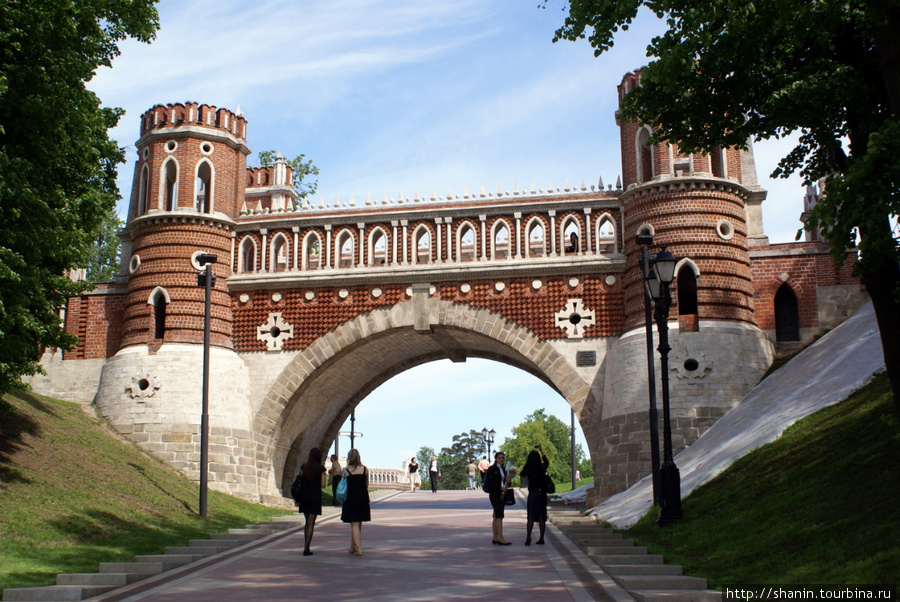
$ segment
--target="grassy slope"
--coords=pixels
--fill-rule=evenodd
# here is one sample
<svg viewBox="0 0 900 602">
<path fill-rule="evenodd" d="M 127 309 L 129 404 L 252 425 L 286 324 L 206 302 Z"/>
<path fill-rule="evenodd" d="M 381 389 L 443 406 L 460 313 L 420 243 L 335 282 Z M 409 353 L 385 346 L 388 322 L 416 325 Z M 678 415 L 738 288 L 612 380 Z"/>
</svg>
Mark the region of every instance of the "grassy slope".
<svg viewBox="0 0 900 602">
<path fill-rule="evenodd" d="M 161 553 L 166 545 L 186 545 L 188 540 L 288 513 L 284 510 L 246 503 L 210 490 L 207 521 L 197 516 L 198 486 L 114 436 L 102 422 L 88 415 L 80 406 L 18 391 L 0 401 L 0 573 L 0 588 L 54 584 L 57 572 L 97 572 L 99 562 L 129 560 L 136 554 Z"/>
<path fill-rule="evenodd" d="M 900 424 L 885 374 L 843 402 L 823 410 L 793 425 L 780 439 L 746 456 L 717 478 L 692 493 L 683 503 L 684 519 L 663 529 L 654 525 L 655 513 L 647 514 L 627 535 L 665 557 L 667 562 L 682 564 L 689 574 L 706 577 L 714 588 L 740 584 L 900 584 L 900 513 L 896 512 L 900 493 Z"/>
</svg>

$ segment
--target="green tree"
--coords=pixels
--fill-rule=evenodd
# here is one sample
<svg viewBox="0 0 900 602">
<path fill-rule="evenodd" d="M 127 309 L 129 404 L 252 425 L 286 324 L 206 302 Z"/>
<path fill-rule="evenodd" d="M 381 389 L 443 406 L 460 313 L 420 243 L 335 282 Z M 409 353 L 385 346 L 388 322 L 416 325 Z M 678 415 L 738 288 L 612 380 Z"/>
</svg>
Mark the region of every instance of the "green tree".
<svg viewBox="0 0 900 602">
<path fill-rule="evenodd" d="M 479 431 L 471 430 L 467 433 L 461 433 L 452 437 L 452 443 L 450 447 L 444 447 L 438 455 L 441 468 L 442 476 L 439 482 L 441 489 L 466 489 L 468 485 L 468 479 L 466 469 L 466 465 L 471 461 L 476 464 L 482 455 L 486 453 L 486 449 L 482 435 Z"/>
<path fill-rule="evenodd" d="M 896 404 L 900 406 L 900 300 L 900 242 L 890 223 L 900 212 L 900 4 L 895 0 L 852 1 L 844 0 L 721 0 L 714 2 L 692 2 L 677 0 L 568 0 L 568 15 L 553 41 L 588 38 L 597 56 L 612 47 L 617 29 L 626 29 L 643 5 L 667 23 L 669 29 L 650 43 L 647 54 L 654 58 L 641 73 L 641 85 L 625 96 L 622 109 L 624 117 L 651 125 L 656 139 L 677 143 L 686 152 L 708 151 L 720 146 L 742 146 L 753 136 L 765 139 L 799 132 L 798 145 L 782 159 L 774 175 L 783 176 L 799 171 L 808 184 L 828 177 L 825 197 L 804 226 L 810 230 L 821 226 L 839 261 L 858 239 L 860 259 L 856 267 L 873 302 L 881 335 L 884 356 Z"/>
<path fill-rule="evenodd" d="M 120 240 L 118 234 L 123 224 L 115 209 L 115 207 L 107 210 L 100 225 L 98 237 L 90 247 L 90 256 L 87 264 L 86 273 L 87 280 L 92 283 L 105 282 L 111 281 L 118 271 L 120 259 L 119 251 L 120 247 Z"/>
<path fill-rule="evenodd" d="M 416 456 L 419 467 L 418 471 L 423 488 L 431 487 L 428 481 L 428 470 L 432 457 L 434 454 L 434 448 L 426 446 L 422 446 Z"/>
<path fill-rule="evenodd" d="M 0 222 L 0 393 L 19 383 L 19 377 L 38 371 L 39 346 L 71 348 L 75 340 L 63 330 L 57 311 L 69 296 L 84 291 L 86 283 L 74 283 L 64 275 L 69 269 L 85 266 L 105 215 L 117 202 L 116 165 L 125 159 L 122 150 L 108 136 L 108 129 L 116 124 L 123 111 L 101 107 L 100 100 L 84 86 L 99 66 L 108 66 L 119 52 L 117 43 L 131 36 L 145 43 L 153 39 L 159 23 L 154 0 L 49 0 L 17 1 L 1 0 L 0 5 L 0 209 L 4 218 Z"/>
<path fill-rule="evenodd" d="M 527 416 L 524 422 L 512 429 L 512 436 L 505 439 L 501 449 L 505 452 L 508 464 L 521 468 L 524 464 L 529 452 L 533 450 L 535 444 L 541 444 L 549 463 L 548 473 L 557 482 L 571 481 L 571 429 L 558 418 L 547 414 L 543 408 Z M 583 460 L 585 455 L 581 445 L 577 443 L 575 451 L 577 463 Z"/>
<path fill-rule="evenodd" d="M 318 184 L 317 180 L 309 181 L 310 176 L 319 176 L 319 168 L 314 165 L 311 159 L 305 161 L 305 155 L 301 154 L 291 160 L 285 160 L 292 167 L 293 175 L 292 182 L 293 188 L 298 197 L 298 202 L 301 202 L 309 196 L 315 194 Z M 259 152 L 259 158 L 261 165 L 266 166 L 272 165 L 280 154 L 273 150 L 268 150 Z"/>
</svg>

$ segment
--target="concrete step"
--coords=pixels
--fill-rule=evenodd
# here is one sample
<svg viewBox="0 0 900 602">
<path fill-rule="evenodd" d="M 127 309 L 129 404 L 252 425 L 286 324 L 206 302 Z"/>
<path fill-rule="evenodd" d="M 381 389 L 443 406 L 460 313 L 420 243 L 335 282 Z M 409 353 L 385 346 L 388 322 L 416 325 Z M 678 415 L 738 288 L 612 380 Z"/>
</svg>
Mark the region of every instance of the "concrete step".
<svg viewBox="0 0 900 602">
<path fill-rule="evenodd" d="M 178 546 L 164 547 L 164 554 L 180 555 L 185 554 L 195 556 L 199 559 L 205 558 L 212 555 L 229 548 L 222 549 L 221 547 L 215 546 L 208 546 L 204 547 L 198 546 L 190 547 Z"/>
<path fill-rule="evenodd" d="M 57 585 L 104 586 L 121 587 L 139 581 L 148 577 L 150 575 L 137 573 L 75 573 L 71 574 L 61 574 L 57 575 Z"/>
<path fill-rule="evenodd" d="M 721 602 L 723 593 L 715 590 L 639 590 L 628 592 L 634 597 L 637 602 Z"/>
<path fill-rule="evenodd" d="M 210 541 L 232 540 L 231 541 L 237 540 L 245 543 L 259 539 L 263 535 L 256 533 L 216 533 L 210 535 Z"/>
<path fill-rule="evenodd" d="M 70 585 L 58 585 L 54 586 L 23 588 L 8 588 L 3 590 L 3 598 L 4 602 L 8 601 L 23 602 L 78 601 L 103 594 L 114 589 L 119 586 L 92 586 Z"/>
<path fill-rule="evenodd" d="M 179 563 L 179 566 L 192 563 L 205 557 L 203 554 L 192 554 L 186 553 L 178 554 L 174 554 L 164 553 L 166 554 L 146 555 L 139 555 L 134 557 L 134 562 L 142 563 L 147 562 L 159 562 L 169 564 Z"/>
<path fill-rule="evenodd" d="M 682 567 L 678 565 L 656 564 L 612 564 L 603 562 L 604 557 L 599 557 L 594 559 L 606 572 L 613 576 L 640 575 L 669 576 L 682 575 L 683 571 Z"/>
<path fill-rule="evenodd" d="M 252 540 L 240 539 L 219 539 L 211 540 L 206 539 L 202 540 L 189 540 L 188 546 L 192 548 L 216 548 L 220 551 L 224 551 L 247 543 Z"/>
<path fill-rule="evenodd" d="M 632 555 L 640 555 L 647 554 L 647 548 L 640 546 L 634 546 L 630 540 L 623 540 L 630 542 L 630 546 L 621 545 L 619 546 L 605 544 L 598 546 L 593 545 L 585 546 L 581 546 L 584 553 L 590 556 Z"/>
<path fill-rule="evenodd" d="M 591 555 L 592 560 L 600 566 L 602 566 L 607 563 L 613 565 L 637 565 L 641 564 L 654 565 L 664 565 L 664 560 L 661 555 L 641 554 L 626 554 L 597 555 Z"/>
<path fill-rule="evenodd" d="M 624 535 L 609 530 L 591 529 L 584 529 L 580 528 L 572 529 L 561 528 L 560 530 L 564 533 L 571 539 L 575 538 L 584 539 L 599 539 L 612 541 L 615 540 L 624 540 Z"/>
<path fill-rule="evenodd" d="M 707 590 L 707 583 L 705 579 L 681 575 L 675 576 L 670 576 L 662 575 L 658 576 L 650 575 L 622 575 L 613 577 L 617 583 L 630 592 L 635 591 L 658 590 Z"/>
<path fill-rule="evenodd" d="M 254 527 L 247 527 L 243 528 L 235 528 L 229 529 L 226 535 L 231 536 L 246 536 L 263 537 L 278 532 L 278 529 L 264 527 L 266 528 Z"/>
<path fill-rule="evenodd" d="M 182 566 L 183 563 L 151 562 L 102 562 L 99 566 L 99 573 L 134 573 L 152 575 L 164 572 Z"/>
</svg>

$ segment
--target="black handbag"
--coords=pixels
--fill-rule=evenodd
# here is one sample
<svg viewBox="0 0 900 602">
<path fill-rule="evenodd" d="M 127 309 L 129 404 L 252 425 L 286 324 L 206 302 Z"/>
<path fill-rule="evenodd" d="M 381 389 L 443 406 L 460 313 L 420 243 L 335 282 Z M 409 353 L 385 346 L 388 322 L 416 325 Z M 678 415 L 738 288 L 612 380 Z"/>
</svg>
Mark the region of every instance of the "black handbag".
<svg viewBox="0 0 900 602">
<path fill-rule="evenodd" d="M 552 479 L 549 475 L 545 473 L 543 480 L 544 480 L 543 487 L 545 493 L 550 494 L 554 494 L 556 490 L 555 484 Z"/>
<path fill-rule="evenodd" d="M 515 494 L 513 489 L 509 487 L 506 491 L 504 495 L 504 501 L 505 505 L 515 505 L 516 503 Z"/>
<path fill-rule="evenodd" d="M 302 470 L 296 477 L 291 486 L 291 497 L 294 499 L 295 503 L 299 504 L 303 491 L 303 485 Z"/>
</svg>

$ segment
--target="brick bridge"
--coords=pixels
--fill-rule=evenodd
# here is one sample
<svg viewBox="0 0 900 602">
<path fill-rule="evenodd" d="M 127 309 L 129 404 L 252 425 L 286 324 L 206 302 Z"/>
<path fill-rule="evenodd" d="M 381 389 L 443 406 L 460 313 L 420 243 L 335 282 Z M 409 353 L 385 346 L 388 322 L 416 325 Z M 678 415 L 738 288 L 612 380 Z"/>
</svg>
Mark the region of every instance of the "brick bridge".
<svg viewBox="0 0 900 602">
<path fill-rule="evenodd" d="M 542 379 L 571 405 L 585 434 L 595 474 L 594 500 L 622 490 L 650 471 L 642 286 L 635 235 L 649 232 L 679 258 L 671 327 L 672 409 L 676 449 L 690 443 L 753 387 L 772 361 L 775 340 L 807 340 L 841 319 L 861 298 L 859 283 L 827 256 L 828 248 L 813 237 L 803 244 L 769 245 L 762 231 L 761 205 L 766 193 L 758 186 L 751 152 L 725 148 L 708 155 L 684 155 L 665 143 L 650 147 L 647 128 L 621 123 L 624 187 L 570 186 L 388 197 L 298 206 L 288 163 L 279 157 L 271 167 L 247 168 L 246 119 L 225 109 L 188 103 L 153 107 L 143 115 L 133 191 L 123 241 L 122 274 L 90 294 L 68 300 L 65 328 L 79 336 L 80 346 L 71 352 L 48 352 L 43 360 L 49 375 L 31 381 L 37 391 L 94 404 L 120 432 L 192 478 L 197 478 L 203 291 L 197 285 L 198 253 L 216 254 L 211 327 L 210 486 L 254 501 L 279 502 L 310 447 L 328 450 L 349 413 L 381 384 L 409 368 L 440 359 L 488 358 L 520 368 Z M 629 73 L 619 88 L 622 94 L 638 80 Z"/>
</svg>

